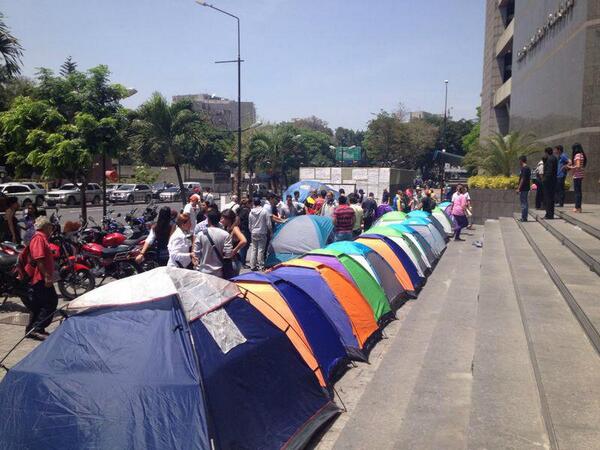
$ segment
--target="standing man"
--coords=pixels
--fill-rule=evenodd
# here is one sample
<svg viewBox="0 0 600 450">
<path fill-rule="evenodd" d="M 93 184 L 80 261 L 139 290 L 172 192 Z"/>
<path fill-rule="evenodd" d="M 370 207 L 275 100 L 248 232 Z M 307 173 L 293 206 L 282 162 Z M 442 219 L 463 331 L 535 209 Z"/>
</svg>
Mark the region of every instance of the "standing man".
<svg viewBox="0 0 600 450">
<path fill-rule="evenodd" d="M 370 192 L 367 198 L 363 201 L 362 205 L 364 222 L 364 230 L 367 231 L 372 225 L 375 219 L 376 212 L 377 208 L 377 203 L 374 197 L 374 193 Z"/>
<path fill-rule="evenodd" d="M 281 219 L 286 220 L 290 219 L 298 215 L 298 210 L 295 204 L 291 195 L 287 195 L 285 204 L 282 201 L 278 207 Z"/>
<path fill-rule="evenodd" d="M 355 216 L 355 212 L 347 203 L 347 197 L 343 196 L 339 196 L 339 205 L 334 209 L 333 218 L 335 233 L 335 241 L 351 241 L 353 238 L 353 231 Z"/>
<path fill-rule="evenodd" d="M 529 209 L 528 202 L 528 196 L 530 191 L 531 181 L 531 170 L 527 164 L 527 157 L 523 155 L 519 157 L 521 170 L 520 171 L 519 183 L 517 191 L 519 194 L 521 209 L 521 222 L 528 222 L 528 213 Z"/>
<path fill-rule="evenodd" d="M 359 202 L 359 197 L 356 193 L 349 194 L 350 203 L 350 207 L 354 210 L 355 216 L 354 220 L 354 224 L 352 232 L 354 238 L 358 237 L 362 231 L 362 225 L 364 212 Z"/>
<path fill-rule="evenodd" d="M 197 270 L 204 273 L 223 278 L 223 270 L 225 261 L 231 258 L 232 247 L 228 232 L 219 227 L 219 223 L 222 215 L 216 210 L 211 209 L 207 213 L 207 227 L 195 236 L 194 245 L 194 252 L 198 262 Z"/>
<path fill-rule="evenodd" d="M 541 210 L 543 205 L 543 197 L 544 193 L 543 188 L 543 161 L 544 160 L 540 159 L 537 164 L 535 168 L 532 172 L 532 179 L 535 184 L 536 188 L 535 203 L 535 207 L 537 210 Z"/>
<path fill-rule="evenodd" d="M 45 216 L 39 216 L 35 222 L 35 232 L 28 246 L 29 256 L 25 266 L 25 270 L 30 278 L 29 285 L 29 294 L 26 306 L 30 313 L 29 322 L 25 330 L 26 334 L 33 330 L 27 337 L 38 340 L 44 340 L 48 335 L 45 329 L 51 322 L 58 303 L 58 298 L 53 284 L 54 274 L 54 262 L 48 239 L 52 232 L 53 226 Z"/>
<path fill-rule="evenodd" d="M 557 173 L 556 196 L 556 205 L 560 207 L 564 207 L 565 191 L 565 181 L 570 161 L 568 157 L 564 152 L 564 149 L 562 145 L 556 145 L 554 153 L 557 159 Z"/>
<path fill-rule="evenodd" d="M 333 191 L 327 192 L 325 202 L 321 208 L 320 215 L 326 217 L 333 218 L 334 212 L 337 206 L 337 202 L 335 201 L 335 197 Z"/>
<path fill-rule="evenodd" d="M 554 219 L 555 199 L 555 194 L 557 182 L 558 164 L 558 160 L 553 154 L 553 150 L 550 146 L 545 149 L 545 155 L 543 159 L 544 168 L 543 179 L 544 198 L 546 210 L 545 219 Z"/>
<path fill-rule="evenodd" d="M 182 212 L 189 216 L 191 224 L 191 229 L 194 230 L 197 224 L 197 218 L 200 211 L 199 203 L 201 199 L 198 194 L 193 194 L 189 197 L 189 201 L 184 208 Z"/>
<path fill-rule="evenodd" d="M 271 224 L 271 217 L 266 209 L 262 205 L 260 198 L 254 198 L 253 202 L 254 206 L 250 212 L 249 217 L 249 229 L 251 237 L 250 251 L 250 268 L 254 271 L 264 269 L 264 261 L 266 245 Z"/>
<path fill-rule="evenodd" d="M 211 188 L 209 187 L 206 188 L 206 192 L 204 195 L 204 200 L 208 202 L 212 205 L 214 202 L 214 196 L 211 192 Z"/>
</svg>

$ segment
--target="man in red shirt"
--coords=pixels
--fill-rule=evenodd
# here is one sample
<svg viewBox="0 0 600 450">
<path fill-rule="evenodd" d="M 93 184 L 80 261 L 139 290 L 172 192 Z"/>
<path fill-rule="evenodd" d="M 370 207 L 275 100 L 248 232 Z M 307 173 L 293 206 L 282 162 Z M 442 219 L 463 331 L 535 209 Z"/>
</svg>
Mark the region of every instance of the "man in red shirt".
<svg viewBox="0 0 600 450">
<path fill-rule="evenodd" d="M 355 214 L 354 209 L 347 204 L 347 197 L 343 196 L 340 196 L 338 201 L 340 205 L 334 209 L 333 218 L 335 230 L 335 241 L 349 241 L 353 239 L 353 230 L 355 218 Z"/>
<path fill-rule="evenodd" d="M 53 227 L 46 217 L 41 216 L 35 222 L 35 233 L 29 244 L 29 257 L 25 269 L 30 277 L 29 296 L 27 307 L 30 313 L 29 323 L 26 328 L 26 334 L 33 330 L 27 337 L 38 340 L 44 340 L 48 334 L 45 329 L 51 322 L 58 303 L 58 298 L 53 284 L 54 270 L 54 259 L 47 239 L 51 235 Z"/>
</svg>

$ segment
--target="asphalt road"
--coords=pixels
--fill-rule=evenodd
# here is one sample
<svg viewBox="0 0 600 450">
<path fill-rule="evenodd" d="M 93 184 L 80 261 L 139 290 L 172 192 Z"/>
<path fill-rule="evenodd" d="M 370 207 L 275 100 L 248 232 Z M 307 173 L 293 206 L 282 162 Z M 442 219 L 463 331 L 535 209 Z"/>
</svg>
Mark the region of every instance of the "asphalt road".
<svg viewBox="0 0 600 450">
<path fill-rule="evenodd" d="M 74 207 L 58 206 L 58 214 L 60 217 L 60 222 L 63 224 L 68 221 L 79 221 L 81 210 L 81 206 Z M 139 216 L 145 208 L 146 204 L 142 203 L 137 203 L 133 205 L 129 204 L 108 205 L 108 211 L 114 211 L 113 217 L 119 213 L 123 216 L 131 211 L 132 209 L 137 208 L 135 215 Z M 93 218 L 96 222 L 100 223 L 102 216 L 102 206 L 94 206 L 88 205 L 87 211 L 89 217 Z M 179 211 L 182 207 L 181 202 L 176 202 L 174 203 L 158 203 L 159 207 L 166 206 Z M 47 207 L 46 210 L 48 216 L 54 212 L 55 208 Z"/>
</svg>

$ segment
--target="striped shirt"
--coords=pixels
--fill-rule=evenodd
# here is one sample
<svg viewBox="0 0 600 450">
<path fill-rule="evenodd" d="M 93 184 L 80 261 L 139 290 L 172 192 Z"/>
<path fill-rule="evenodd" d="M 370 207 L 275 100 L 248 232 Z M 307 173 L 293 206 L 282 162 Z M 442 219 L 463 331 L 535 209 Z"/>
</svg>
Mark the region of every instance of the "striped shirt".
<svg viewBox="0 0 600 450">
<path fill-rule="evenodd" d="M 575 157 L 573 163 L 575 167 L 572 171 L 572 175 L 574 179 L 579 179 L 584 178 L 584 157 L 582 153 L 578 153 Z"/>
<path fill-rule="evenodd" d="M 333 214 L 335 219 L 335 233 L 352 232 L 353 230 L 354 223 L 355 217 L 355 213 L 353 209 L 347 205 L 339 205 L 335 210 Z"/>
</svg>

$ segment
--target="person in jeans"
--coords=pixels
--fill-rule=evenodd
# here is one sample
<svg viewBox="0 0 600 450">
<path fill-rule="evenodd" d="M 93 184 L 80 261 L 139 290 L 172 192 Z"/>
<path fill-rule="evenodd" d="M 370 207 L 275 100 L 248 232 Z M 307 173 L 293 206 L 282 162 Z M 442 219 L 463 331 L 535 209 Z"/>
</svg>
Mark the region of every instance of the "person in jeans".
<svg viewBox="0 0 600 450">
<path fill-rule="evenodd" d="M 585 168 L 587 164 L 587 158 L 581 144 L 577 143 L 572 146 L 572 157 L 571 164 L 567 167 L 572 170 L 575 195 L 575 207 L 572 212 L 578 213 L 582 213 L 582 183 L 583 181 Z"/>
<path fill-rule="evenodd" d="M 26 306 L 30 314 L 28 324 L 25 329 L 26 337 L 37 340 L 44 340 L 48 335 L 45 329 L 50 325 L 58 303 L 58 298 L 53 284 L 54 274 L 54 259 L 49 245 L 48 238 L 52 234 L 53 226 L 46 217 L 38 217 L 35 222 L 36 231 L 28 246 L 29 255 L 24 269 L 29 277 L 29 293 Z"/>
<path fill-rule="evenodd" d="M 564 207 L 565 191 L 565 182 L 570 161 L 566 154 L 564 153 L 564 149 L 562 145 L 556 145 L 554 153 L 557 159 L 557 173 L 556 196 L 556 206 Z"/>
<path fill-rule="evenodd" d="M 521 209 L 521 222 L 528 222 L 528 210 L 529 212 L 528 197 L 531 186 L 531 170 L 527 164 L 527 157 L 523 155 L 519 157 L 519 160 L 521 168 L 518 187 L 517 191 L 519 194 Z"/>
<path fill-rule="evenodd" d="M 259 198 L 255 198 L 253 201 L 254 206 L 250 212 L 248 222 L 249 220 L 249 229 L 251 237 L 250 251 L 250 267 L 252 271 L 264 270 L 264 258 L 268 235 L 271 227 L 271 216 L 267 210 L 262 207 L 262 203 Z"/>
<path fill-rule="evenodd" d="M 338 200 L 339 204 L 333 212 L 333 218 L 335 233 L 335 241 L 348 241 L 353 240 L 353 230 L 355 219 L 355 211 L 348 204 L 347 196 L 340 196 Z"/>
<path fill-rule="evenodd" d="M 555 199 L 555 193 L 557 182 L 558 163 L 557 159 L 553 154 L 553 149 L 549 147 L 545 149 L 545 154 L 543 158 L 544 166 L 543 180 L 544 200 L 546 210 L 545 219 L 554 219 Z"/>
</svg>

